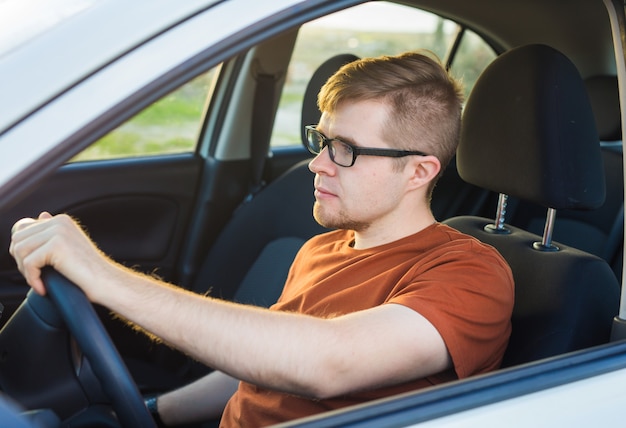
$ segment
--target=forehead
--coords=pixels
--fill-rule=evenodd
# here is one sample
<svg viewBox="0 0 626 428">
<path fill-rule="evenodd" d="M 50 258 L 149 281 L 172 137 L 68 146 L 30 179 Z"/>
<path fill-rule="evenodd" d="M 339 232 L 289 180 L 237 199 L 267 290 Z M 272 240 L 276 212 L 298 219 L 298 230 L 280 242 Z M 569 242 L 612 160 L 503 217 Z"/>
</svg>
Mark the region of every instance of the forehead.
<svg viewBox="0 0 626 428">
<path fill-rule="evenodd" d="M 373 143 L 377 140 L 381 140 L 383 133 L 383 128 L 386 124 L 389 113 L 389 106 L 380 100 L 364 100 L 362 101 L 345 101 L 337 105 L 336 109 L 331 113 L 327 112 L 323 112 L 319 122 L 318 129 L 330 138 L 336 138 L 340 137 L 348 141 L 358 141 L 361 145 L 365 145 L 365 141 Z"/>
</svg>

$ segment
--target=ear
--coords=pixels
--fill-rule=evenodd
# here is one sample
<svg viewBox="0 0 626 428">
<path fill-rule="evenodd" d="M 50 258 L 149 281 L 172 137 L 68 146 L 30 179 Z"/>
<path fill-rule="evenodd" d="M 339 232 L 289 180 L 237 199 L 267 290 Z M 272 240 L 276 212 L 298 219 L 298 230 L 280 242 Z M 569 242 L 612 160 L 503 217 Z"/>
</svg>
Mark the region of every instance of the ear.
<svg viewBox="0 0 626 428">
<path fill-rule="evenodd" d="M 415 156 L 407 165 L 407 173 L 410 174 L 409 183 L 410 188 L 415 189 L 422 187 L 428 187 L 429 183 L 437 177 L 441 169 L 441 164 L 438 158 L 434 156 Z"/>
</svg>

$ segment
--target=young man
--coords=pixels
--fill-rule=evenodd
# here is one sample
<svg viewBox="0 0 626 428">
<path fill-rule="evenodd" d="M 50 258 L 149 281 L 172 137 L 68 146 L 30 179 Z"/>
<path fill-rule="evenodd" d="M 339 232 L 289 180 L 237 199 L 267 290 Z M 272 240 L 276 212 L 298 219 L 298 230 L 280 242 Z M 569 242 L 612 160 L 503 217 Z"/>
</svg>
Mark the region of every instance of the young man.
<svg viewBox="0 0 626 428">
<path fill-rule="evenodd" d="M 398 56 L 361 60 L 344 66 L 325 85 L 319 95 L 321 123 L 306 128 L 310 150 L 318 155 L 309 163 L 315 178 L 314 218 L 322 225 L 336 230 L 310 239 L 296 256 L 280 300 L 268 310 L 231 303 L 197 295 L 131 271 L 105 258 L 70 217 L 41 214 L 38 219 L 24 219 L 15 224 L 10 251 L 29 284 L 39 293 L 45 293 L 39 270 L 49 264 L 82 288 L 92 301 L 102 304 L 184 352 L 217 370 L 185 388 L 162 395 L 158 400 L 159 415 L 167 425 L 209 418 L 223 411 L 222 426 L 263 426 L 492 370 L 499 366 L 510 334 L 510 317 L 513 305 L 513 278 L 503 258 L 492 248 L 435 221 L 430 209 L 430 196 L 438 176 L 455 153 L 459 133 L 462 98 L 460 88 L 436 60 L 423 53 L 410 53 Z"/>
</svg>

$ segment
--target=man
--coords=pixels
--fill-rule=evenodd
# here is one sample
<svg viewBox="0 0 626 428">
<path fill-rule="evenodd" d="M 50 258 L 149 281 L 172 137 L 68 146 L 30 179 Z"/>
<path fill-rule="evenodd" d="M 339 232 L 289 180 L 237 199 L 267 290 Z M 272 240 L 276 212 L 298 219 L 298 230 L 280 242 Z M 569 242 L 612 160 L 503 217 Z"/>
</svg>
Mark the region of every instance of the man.
<svg viewBox="0 0 626 428">
<path fill-rule="evenodd" d="M 158 398 L 159 415 L 167 425 L 209 418 L 223 411 L 222 426 L 263 426 L 492 370 L 499 366 L 508 340 L 513 299 L 513 278 L 503 258 L 492 248 L 435 221 L 430 209 L 430 196 L 438 176 L 455 153 L 459 134 L 462 97 L 460 87 L 435 59 L 424 53 L 410 53 L 398 56 L 361 60 L 342 67 L 325 85 L 319 94 L 320 124 L 306 127 L 310 150 L 318 154 L 309 164 L 315 178 L 314 218 L 322 225 L 336 230 L 310 239 L 296 256 L 280 299 L 270 310 L 236 304 L 196 295 L 131 271 L 105 258 L 70 217 L 41 214 L 38 219 L 24 219 L 15 224 L 10 251 L 29 284 L 39 293 L 45 293 L 39 270 L 49 264 L 82 288 L 90 300 L 103 305 L 216 370 L 211 375 Z"/>
</svg>

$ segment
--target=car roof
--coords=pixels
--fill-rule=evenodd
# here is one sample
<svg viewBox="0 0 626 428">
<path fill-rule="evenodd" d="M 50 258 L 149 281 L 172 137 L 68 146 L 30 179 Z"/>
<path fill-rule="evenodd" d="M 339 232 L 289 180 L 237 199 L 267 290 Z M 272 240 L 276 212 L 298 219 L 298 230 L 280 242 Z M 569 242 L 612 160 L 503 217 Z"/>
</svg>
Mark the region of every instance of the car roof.
<svg viewBox="0 0 626 428">
<path fill-rule="evenodd" d="M 569 1 L 551 0 L 483 0 L 468 2 L 460 2 L 453 0 L 416 0 L 411 3 L 438 14 L 446 16 L 460 23 L 466 24 L 501 48 L 508 49 L 528 44 L 539 43 L 547 44 L 562 52 L 576 64 L 583 77 L 599 74 L 615 74 L 615 53 L 613 49 L 611 28 L 606 7 L 602 0 L 573 0 Z"/>
</svg>

